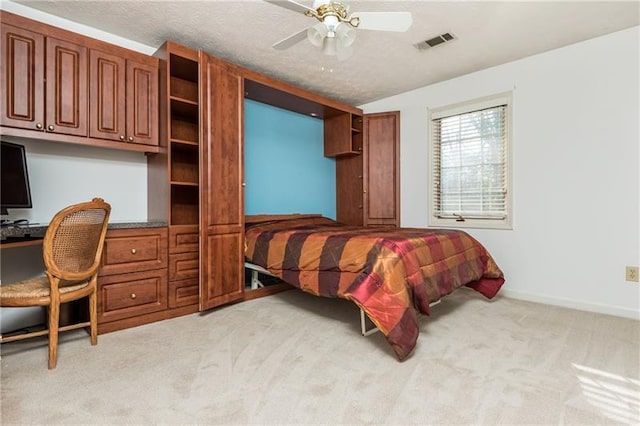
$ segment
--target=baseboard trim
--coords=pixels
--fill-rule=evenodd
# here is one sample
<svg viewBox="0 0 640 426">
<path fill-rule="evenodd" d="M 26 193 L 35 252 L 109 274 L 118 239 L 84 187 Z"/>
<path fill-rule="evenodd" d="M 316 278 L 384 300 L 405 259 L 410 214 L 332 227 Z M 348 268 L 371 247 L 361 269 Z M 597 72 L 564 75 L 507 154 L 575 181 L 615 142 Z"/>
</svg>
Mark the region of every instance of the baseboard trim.
<svg viewBox="0 0 640 426">
<path fill-rule="evenodd" d="M 534 302 L 585 311 L 598 313 L 633 319 L 640 320 L 640 312 L 634 310 L 598 304 L 581 302 L 568 299 L 543 296 L 524 292 L 503 289 L 498 293 L 508 298 Z"/>
</svg>

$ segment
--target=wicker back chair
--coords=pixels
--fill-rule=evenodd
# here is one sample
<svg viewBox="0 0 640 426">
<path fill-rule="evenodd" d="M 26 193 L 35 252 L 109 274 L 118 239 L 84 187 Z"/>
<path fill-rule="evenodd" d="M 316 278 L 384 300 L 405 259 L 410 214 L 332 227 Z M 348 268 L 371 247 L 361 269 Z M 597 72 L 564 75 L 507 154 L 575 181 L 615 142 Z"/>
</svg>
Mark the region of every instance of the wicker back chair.
<svg viewBox="0 0 640 426">
<path fill-rule="evenodd" d="M 58 332 L 90 326 L 91 345 L 97 345 L 97 277 L 111 206 L 99 198 L 95 198 L 91 201 L 69 206 L 56 214 L 47 228 L 43 243 L 43 254 L 46 276 L 0 286 L 0 307 L 48 306 L 48 329 L 6 337 L 0 337 L 0 342 L 4 343 L 49 334 L 49 370 L 56 367 L 57 358 Z M 59 328 L 60 304 L 89 296 L 89 321 Z"/>
</svg>

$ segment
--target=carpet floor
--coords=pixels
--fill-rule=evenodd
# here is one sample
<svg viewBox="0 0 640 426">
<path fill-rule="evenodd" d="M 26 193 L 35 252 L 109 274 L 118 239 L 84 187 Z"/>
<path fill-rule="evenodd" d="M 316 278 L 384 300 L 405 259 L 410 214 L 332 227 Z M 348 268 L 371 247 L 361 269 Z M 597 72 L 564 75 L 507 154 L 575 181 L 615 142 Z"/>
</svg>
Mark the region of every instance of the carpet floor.
<svg viewBox="0 0 640 426">
<path fill-rule="evenodd" d="M 433 308 L 432 316 L 423 318 L 417 347 L 408 359 L 399 363 L 380 332 L 367 337 L 359 336 L 359 310 L 345 300 L 319 298 L 295 290 L 218 309 L 99 336 L 98 345 L 91 348 L 87 334 L 83 330 L 61 334 L 57 370 L 47 371 L 46 339 L 34 339 L 2 345 L 1 368 L 1 424 L 479 424 L 640 424 L 640 321 L 579 311 L 498 297 L 490 302 L 471 290 L 458 291 Z"/>
</svg>

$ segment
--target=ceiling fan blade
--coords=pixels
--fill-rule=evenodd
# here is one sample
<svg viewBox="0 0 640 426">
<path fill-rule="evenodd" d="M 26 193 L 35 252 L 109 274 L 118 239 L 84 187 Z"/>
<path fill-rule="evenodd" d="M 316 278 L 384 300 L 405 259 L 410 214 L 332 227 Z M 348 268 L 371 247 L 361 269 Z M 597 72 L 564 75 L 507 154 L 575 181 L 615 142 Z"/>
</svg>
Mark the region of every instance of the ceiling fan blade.
<svg viewBox="0 0 640 426">
<path fill-rule="evenodd" d="M 360 19 L 360 23 L 356 28 L 364 30 L 371 30 L 390 31 L 403 32 L 407 31 L 412 24 L 412 16 L 410 12 L 354 12 L 352 19 L 356 17 Z"/>
<path fill-rule="evenodd" d="M 300 42 L 307 38 L 307 29 L 304 29 L 287 37 L 279 41 L 272 45 L 273 48 L 279 50 L 283 50 L 287 49 Z"/>
<path fill-rule="evenodd" d="M 308 11 L 317 12 L 310 7 L 304 5 L 295 1 L 291 0 L 283 1 L 285 0 L 263 0 L 269 3 L 297 12 L 304 13 Z"/>
</svg>

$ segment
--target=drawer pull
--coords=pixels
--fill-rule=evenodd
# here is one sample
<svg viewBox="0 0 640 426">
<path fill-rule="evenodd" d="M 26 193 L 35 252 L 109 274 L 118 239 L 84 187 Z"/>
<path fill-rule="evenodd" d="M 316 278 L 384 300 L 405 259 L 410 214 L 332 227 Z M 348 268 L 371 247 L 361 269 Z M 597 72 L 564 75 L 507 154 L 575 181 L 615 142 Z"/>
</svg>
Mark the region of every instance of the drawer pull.
<svg viewBox="0 0 640 426">
<path fill-rule="evenodd" d="M 136 299 L 137 295 L 134 293 L 133 293 L 130 295 L 131 299 Z"/>
<path fill-rule="evenodd" d="M 134 254 L 138 253 L 137 252 L 135 248 L 133 248 L 132 250 L 131 248 L 131 253 Z"/>
</svg>

